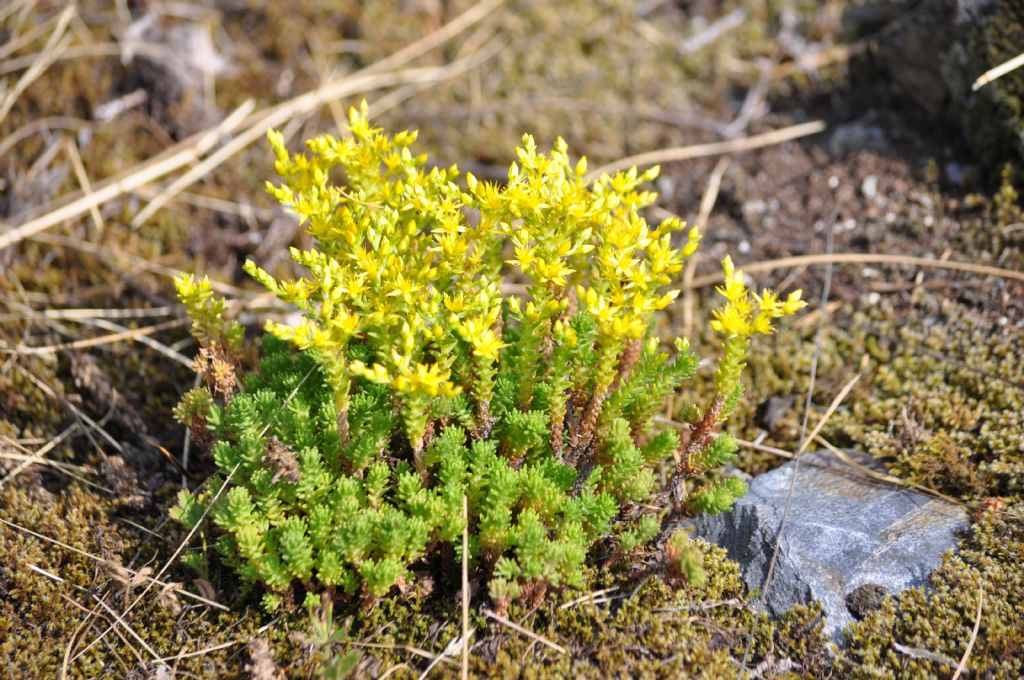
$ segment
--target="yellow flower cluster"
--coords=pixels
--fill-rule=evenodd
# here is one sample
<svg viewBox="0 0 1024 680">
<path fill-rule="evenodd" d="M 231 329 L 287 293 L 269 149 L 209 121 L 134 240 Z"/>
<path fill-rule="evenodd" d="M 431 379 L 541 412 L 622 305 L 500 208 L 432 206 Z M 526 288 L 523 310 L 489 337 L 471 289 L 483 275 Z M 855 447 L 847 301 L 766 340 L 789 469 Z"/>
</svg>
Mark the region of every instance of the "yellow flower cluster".
<svg viewBox="0 0 1024 680">
<path fill-rule="evenodd" d="M 584 179 L 587 167 L 585 159 L 571 164 L 565 140 L 559 138 L 550 154 L 538 153 L 534 138 L 524 135 L 517 162 L 511 166 L 506 187 L 500 190 L 468 176 L 470 204 L 480 210 L 484 221 L 509 237 L 514 255 L 507 263 L 520 269 L 532 282 L 529 302 L 521 308 L 526 317 L 542 323 L 554 318 L 564 310 L 569 286 L 585 309 L 595 316 L 603 339 L 614 343 L 643 336 L 651 313 L 669 305 L 678 291 L 659 292 L 683 266 L 684 260 L 695 252 L 701 235 L 695 227 L 689 230 L 685 244 L 680 250 L 672 246 L 672 232 L 685 228 L 679 219 L 668 219 L 652 229 L 638 211 L 654 202 L 655 194 L 638 190 L 640 186 L 658 176 L 657 166 L 641 174 L 634 168 L 626 172 L 603 176 L 591 185 Z"/>
<path fill-rule="evenodd" d="M 716 288 L 726 301 L 725 305 L 713 313 L 712 328 L 725 336 L 749 336 L 755 334 L 769 334 L 773 332 L 773 321 L 784 316 L 793 314 L 806 305 L 801 299 L 802 291 L 798 290 L 790 294 L 785 301 L 780 301 L 776 293 L 764 288 L 759 296 L 747 288 L 743 271 L 736 269 L 730 257 L 726 256 L 722 262 L 725 280 L 724 285 Z"/>
<path fill-rule="evenodd" d="M 718 404 L 715 417 L 724 420 L 735 405 L 742 391 L 740 375 L 745 365 L 751 337 L 758 334 L 769 334 L 773 332 L 773 323 L 776 319 L 793 314 L 806 305 L 801 299 L 801 291 L 794 291 L 782 302 L 772 290 L 764 289 L 760 295 L 748 289 L 743 271 L 736 269 L 730 257 L 726 256 L 722 261 L 724 284 L 716 289 L 725 299 L 724 305 L 713 312 L 713 318 L 709 325 L 722 337 L 722 353 L 714 379 L 716 393 L 715 400 Z"/>
<path fill-rule="evenodd" d="M 528 279 L 528 297 L 509 299 L 504 307 L 519 326 L 519 347 L 511 363 L 525 408 L 542 368 L 537 360 L 541 348 L 572 341 L 571 331 L 563 320 L 575 303 L 595 318 L 607 384 L 620 349 L 645 335 L 652 313 L 670 304 L 678 291 L 662 291 L 698 246 L 700 231 L 690 228 L 680 249 L 672 245 L 672 234 L 686 225 L 673 218 L 651 228 L 638 211 L 653 202 L 654 195 L 639 188 L 657 175 L 657 167 L 640 174 L 635 169 L 587 182 L 585 158 L 572 164 L 565 141 L 559 138 L 550 154 L 540 153 L 533 138 L 525 135 L 504 187 L 468 175 L 460 188 L 457 167 L 425 169 L 426 159 L 410 152 L 417 134 L 405 132 L 390 136 L 369 124 L 365 106 L 350 112 L 350 136 L 340 139 L 325 135 L 307 142 L 307 153 L 288 154 L 282 134 L 269 132 L 282 185 L 267 184 L 270 192 L 306 225 L 317 246 L 311 251 L 292 250 L 292 258 L 310 272 L 302 278 L 280 281 L 249 261 L 245 270 L 283 300 L 296 304 L 306 317 L 295 327 L 269 323 L 268 330 L 318 357 L 335 392 L 339 415 L 347 409 L 353 376 L 388 385 L 396 392 L 414 451 L 422 448 L 429 400 L 466 393 L 475 401 L 480 419 L 485 421 L 499 361 L 506 344 L 502 329 L 502 276 L 510 266 Z M 332 183 L 339 169 L 347 179 L 347 188 Z"/>
</svg>

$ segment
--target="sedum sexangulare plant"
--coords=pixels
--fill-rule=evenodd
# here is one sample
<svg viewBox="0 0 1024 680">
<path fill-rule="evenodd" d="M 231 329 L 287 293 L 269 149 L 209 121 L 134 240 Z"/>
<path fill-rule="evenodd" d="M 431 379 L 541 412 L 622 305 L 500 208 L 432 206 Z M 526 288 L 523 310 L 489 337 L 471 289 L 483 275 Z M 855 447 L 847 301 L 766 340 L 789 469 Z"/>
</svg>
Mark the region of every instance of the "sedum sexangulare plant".
<svg viewBox="0 0 1024 680">
<path fill-rule="evenodd" d="M 361 597 L 367 604 L 406 582 L 412 563 L 460 545 L 468 521 L 469 549 L 497 607 L 519 598 L 537 601 L 548 588 L 579 583 L 589 548 L 602 539 L 625 554 L 653 540 L 666 517 L 727 509 L 744 488 L 737 480 L 708 483 L 706 474 L 734 457 L 736 442 L 718 430 L 742 395 L 740 376 L 751 338 L 803 305 L 798 291 L 782 301 L 771 291 L 754 294 L 726 258 L 723 303 L 711 322 L 723 342 L 708 406 L 689 406 L 690 436 L 654 431 L 651 421 L 665 399 L 696 372 L 699 360 L 684 338 L 667 343 L 652 333 L 654 314 L 672 303 L 678 291 L 667 288 L 699 245 L 700 232 L 672 218 L 652 227 L 640 213 L 656 196 L 641 188 L 659 172 L 630 170 L 587 181 L 585 159 L 572 163 L 563 140 L 544 154 L 527 134 L 503 185 L 486 182 L 452 168 L 427 168 L 425 157 L 412 154 L 416 133 L 386 134 L 370 125 L 364 108 L 350 114 L 350 136 L 312 138 L 305 153 L 290 155 L 279 132 L 268 134 L 283 182 L 267 188 L 306 226 L 315 246 L 290 252 L 306 275 L 281 281 L 249 260 L 244 270 L 303 316 L 297 325 L 268 322 L 259 369 L 242 377 L 238 391 L 224 389 L 205 365 L 209 386 L 188 393 L 176 413 L 210 448 L 227 488 L 210 509 L 221 557 L 247 580 L 264 584 L 269 608 L 294 595 L 295 586 Z M 220 358 L 237 351 L 237 328 L 215 331 L 224 314 L 205 281 L 189 276 L 177 280 L 179 294 L 194 319 L 202 356 Z M 194 527 L 224 481 L 220 476 L 195 493 L 183 492 L 173 514 Z M 652 465 L 675 457 L 671 483 L 660 489 Z M 653 502 L 665 507 L 661 517 L 642 510 Z"/>
</svg>

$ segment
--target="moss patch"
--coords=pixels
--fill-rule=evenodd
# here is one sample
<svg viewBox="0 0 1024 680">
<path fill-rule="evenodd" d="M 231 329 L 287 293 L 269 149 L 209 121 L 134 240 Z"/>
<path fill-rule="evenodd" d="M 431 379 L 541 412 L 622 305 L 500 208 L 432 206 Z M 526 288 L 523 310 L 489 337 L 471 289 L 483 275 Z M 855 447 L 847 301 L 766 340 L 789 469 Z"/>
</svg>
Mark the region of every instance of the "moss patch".
<svg viewBox="0 0 1024 680">
<path fill-rule="evenodd" d="M 984 516 L 956 555 L 947 555 L 941 568 L 931 576 L 931 591 L 917 588 L 906 591 L 854 625 L 847 635 L 849 647 L 841 656 L 838 665 L 853 678 L 939 677 L 950 675 L 964 653 L 976 618 L 979 587 L 985 592 L 978 638 L 965 668 L 976 677 L 1017 678 L 1024 675 L 1024 612 L 1020 605 L 1024 598 L 1024 572 L 1019 568 L 1024 556 L 1024 527 L 1019 520 L 1009 521 L 995 511 Z"/>
<path fill-rule="evenodd" d="M 472 670 L 479 677 L 604 677 L 609 669 L 634 677 L 737 677 L 751 629 L 750 662 L 774 675 L 818 676 L 824 671 L 826 642 L 820 633 L 818 610 L 800 607 L 778 621 L 755 615 L 747 603 L 738 570 L 722 550 L 698 541 L 709 580 L 705 588 L 671 588 L 659 574 L 644 572 L 644 563 L 657 570 L 658 554 L 641 555 L 633 569 L 610 568 L 588 573 L 584 590 L 564 590 L 533 611 L 511 608 L 509 618 L 569 651 L 564 655 L 485 617 L 474 595 Z M 0 658 L 20 678 L 54 678 L 60 671 L 66 650 L 71 644 L 71 677 L 153 675 L 160 665 L 137 639 L 121 627 L 91 645 L 110 624 L 110 615 L 101 609 L 90 617 L 98 597 L 119 613 L 142 591 L 138 584 L 129 588 L 107 566 L 4 525 L 0 529 Z M 180 611 L 152 590 L 124 620 L 169 667 L 204 677 L 248 677 L 249 643 L 254 638 L 267 639 L 276 663 L 287 670 L 287 677 L 311 677 L 327 652 L 312 643 L 308 614 L 292 609 L 272 618 L 259 612 L 257 594 L 234 590 L 234 579 L 215 568 L 208 578 L 232 611 L 216 612 L 179 596 Z M 459 584 L 420 578 L 402 594 L 390 595 L 367 614 L 353 604 L 335 610 L 335 622 L 352 621 L 347 643 L 334 645 L 335 652 L 357 651 L 361 656 L 357 676 L 418 677 L 429 661 L 409 649 L 439 655 L 459 633 Z M 49 497 L 36 486 L 34 492 L 6 489 L 0 496 L 7 520 L 133 570 L 163 565 L 176 543 L 162 541 L 121 522 L 118 505 L 75 488 Z M 439 677 L 457 677 L 458 666 L 445 661 L 434 668 Z M 163 578 L 183 581 L 194 593 L 198 587 L 177 567 Z M 29 564 L 63 579 L 62 584 L 32 569 Z"/>
<path fill-rule="evenodd" d="M 602 678 L 610 672 L 625 677 L 736 677 L 752 629 L 751 662 L 767 669 L 786 669 L 799 675 L 816 675 L 824 671 L 826 642 L 820 632 L 819 613 L 815 608 L 798 608 L 777 622 L 754 614 L 747 602 L 736 565 L 726 559 L 724 551 L 698 540 L 704 553 L 708 582 L 704 589 L 670 587 L 659 575 L 642 576 L 604 571 L 589 574 L 584 590 L 568 590 L 547 599 L 542 606 L 530 612 L 513 607 L 508 617 L 543 638 L 566 649 L 564 654 L 475 613 L 472 624 L 477 630 L 471 657 L 471 672 L 479 677 Z M 368 616 L 357 619 L 354 637 L 382 646 L 412 644 L 436 654 L 460 634 L 455 596 L 414 599 L 389 598 Z M 418 676 L 424 664 L 402 649 L 367 648 L 358 644 L 351 646 L 363 652 L 362 670 L 372 675 L 389 671 L 401 678 Z M 437 668 L 437 677 L 458 677 L 458 665 L 442 663 Z"/>
</svg>

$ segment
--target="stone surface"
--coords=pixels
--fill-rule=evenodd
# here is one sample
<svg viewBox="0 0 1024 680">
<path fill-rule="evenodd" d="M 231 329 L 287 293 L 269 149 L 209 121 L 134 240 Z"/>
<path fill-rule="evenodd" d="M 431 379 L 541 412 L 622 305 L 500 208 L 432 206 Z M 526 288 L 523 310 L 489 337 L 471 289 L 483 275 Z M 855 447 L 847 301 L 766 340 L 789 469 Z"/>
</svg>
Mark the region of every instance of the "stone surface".
<svg viewBox="0 0 1024 680">
<path fill-rule="evenodd" d="M 960 507 L 917 492 L 875 482 L 827 452 L 805 454 L 801 460 L 789 515 L 786 522 L 771 586 L 756 602 L 776 616 L 796 604 L 821 601 L 826 620 L 825 633 L 841 643 L 843 628 L 854 621 L 847 599 L 868 609 L 875 603 L 861 603 L 864 594 L 897 593 L 909 587 L 926 585 L 928 574 L 940 565 L 942 553 L 956 546 L 956 534 L 970 525 L 966 512 Z M 694 534 L 726 548 L 731 558 L 740 564 L 749 589 L 762 590 L 789 492 L 794 462 L 752 479 L 748 493 L 729 513 L 696 518 Z M 863 466 L 871 463 L 863 453 L 850 456 Z"/>
<path fill-rule="evenodd" d="M 945 57 L 954 44 L 965 39 L 981 18 L 992 12 L 996 0 L 922 0 L 910 3 L 891 0 L 872 0 L 858 4 L 851 3 L 843 17 L 844 28 L 849 36 L 869 40 L 873 57 L 888 74 L 900 95 L 908 98 L 934 116 L 942 116 L 948 112 L 951 96 L 943 69 Z"/>
</svg>

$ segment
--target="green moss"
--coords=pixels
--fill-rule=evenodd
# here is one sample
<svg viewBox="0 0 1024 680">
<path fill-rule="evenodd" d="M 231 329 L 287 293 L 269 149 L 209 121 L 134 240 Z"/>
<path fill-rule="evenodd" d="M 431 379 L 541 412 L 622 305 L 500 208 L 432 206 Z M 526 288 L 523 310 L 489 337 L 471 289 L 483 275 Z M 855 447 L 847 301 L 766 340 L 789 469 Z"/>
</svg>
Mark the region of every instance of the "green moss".
<svg viewBox="0 0 1024 680">
<path fill-rule="evenodd" d="M 635 0 L 572 0 L 554 4 L 541 0 L 507 0 L 452 43 L 417 60 L 416 65 L 435 64 L 466 56 L 495 36 L 502 48 L 482 67 L 468 75 L 415 94 L 416 106 L 400 106 L 379 118 L 389 128 L 422 128 L 424 144 L 444 162 L 471 157 L 482 163 L 501 162 L 519 141 L 520 130 L 534 130 L 541 145 L 549 145 L 559 133 L 599 163 L 642 150 L 682 144 L 701 136 L 711 137 L 714 124 L 701 110 L 727 111 L 733 116 L 730 86 L 746 89 L 758 80 L 757 58 L 776 51 L 774 39 L 783 9 L 796 9 L 809 40 L 831 43 L 838 12 L 824 12 L 816 3 L 761 3 L 727 2 L 692 13 L 665 2 L 641 12 L 646 4 Z M 442 26 L 475 4 L 472 0 L 412 3 L 395 0 L 373 2 L 304 0 L 286 7 L 272 3 L 226 12 L 224 25 L 239 46 L 241 73 L 217 86 L 236 105 L 247 90 L 262 98 L 286 85 L 290 95 L 316 87 L 320 76 L 307 60 L 296 60 L 295 35 L 306 36 L 316 58 L 335 56 L 351 71 L 385 58 Z M 689 36 L 708 34 L 706 25 L 731 14 L 746 19 L 705 44 L 681 54 L 679 48 Z"/>
<path fill-rule="evenodd" d="M 532 611 L 512 606 L 509 618 L 549 641 L 566 649 L 564 654 L 474 612 L 471 625 L 476 629 L 470 663 L 476 677 L 519 678 L 605 677 L 610 673 L 620 677 L 676 678 L 681 677 L 739 677 L 737 661 L 743 657 L 751 628 L 754 634 L 750 660 L 754 665 L 789 659 L 783 664 L 801 676 L 813 676 L 822 668 L 826 643 L 820 633 L 817 609 L 799 608 L 776 623 L 754 614 L 744 598 L 744 587 L 735 564 L 726 559 L 724 551 L 697 540 L 703 554 L 708 583 L 701 589 L 686 587 L 674 590 L 661 576 L 603 570 L 587 573 L 584 589 L 565 591 Z M 425 663 L 400 647 L 408 644 L 435 654 L 460 635 L 456 599 L 440 588 L 430 597 L 388 597 L 370 614 L 354 619 L 353 638 L 372 641 L 376 648 L 352 646 L 365 654 L 361 668 L 372 673 L 392 672 L 398 678 L 417 678 Z M 436 669 L 436 677 L 458 677 L 458 665 L 441 663 Z M 658 560 L 658 555 L 646 554 L 640 562 Z"/>
<path fill-rule="evenodd" d="M 978 22 L 967 38 L 952 48 L 946 59 L 943 69 L 955 101 L 961 105 L 964 132 L 974 151 L 994 176 L 1003 161 L 1024 159 L 1024 108 L 1024 71 L 1019 70 L 1012 72 L 974 92 L 970 89 L 974 79 L 988 70 L 1018 55 L 1024 40 L 1024 4 L 1016 0 L 995 0 L 993 9 Z"/>
<path fill-rule="evenodd" d="M 851 375 L 850 365 L 855 363 L 864 377 L 825 427 L 824 435 L 835 444 L 868 450 L 900 478 L 1018 515 L 1015 520 L 995 512 L 986 513 L 956 555 L 950 554 L 930 579 L 931 588 L 907 590 L 854 626 L 838 669 L 853 678 L 928 677 L 950 675 L 963 652 L 975 618 L 979 583 L 984 584 L 985 596 L 982 624 L 968 667 L 981 677 L 1021 677 L 1024 640 L 1019 603 L 1024 597 L 1024 528 L 1022 524 L 1024 484 L 1024 361 L 1018 348 L 1024 343 L 1022 329 L 960 301 L 920 298 L 916 304 L 904 304 L 897 314 L 883 306 L 853 314 L 840 312 L 828 329 L 818 376 L 818 405 L 825 404 Z M 754 353 L 749 371 L 755 379 L 749 400 L 756 405 L 762 384 L 783 394 L 790 388 L 806 389 L 799 362 L 788 364 Z M 778 334 L 774 354 L 793 357 L 812 352 L 809 340 L 792 331 Z M 758 431 L 749 414 L 732 425 L 749 437 Z M 757 469 L 760 461 L 747 458 L 740 465 Z M 933 660 L 942 656 L 953 660 L 951 664 Z"/>
<path fill-rule="evenodd" d="M 866 342 L 873 339 L 885 360 L 874 364 L 866 385 L 870 398 L 851 399 L 849 409 L 839 415 L 835 423 L 850 442 L 858 444 L 887 463 L 892 473 L 913 482 L 973 500 L 995 495 L 1020 500 L 1024 491 L 1024 363 L 1020 350 L 1024 335 L 1014 326 L 1001 326 L 948 299 L 935 310 L 944 321 L 931 326 L 923 311 L 911 312 L 900 325 L 864 315 L 853 318 Z"/>
<path fill-rule="evenodd" d="M 583 588 L 563 591 L 533 611 L 512 605 L 508 617 L 569 652 L 563 655 L 482 615 L 478 592 L 473 595 L 471 670 L 475 677 L 600 678 L 610 672 L 629 677 L 738 677 L 737 661 L 746 651 L 748 631 L 753 630 L 750 663 L 806 677 L 820 675 L 826 647 L 815 608 L 798 608 L 777 622 L 752 613 L 736 565 L 726 559 L 724 551 L 698 540 L 708 580 L 704 588 L 670 587 L 658 573 L 661 556 L 653 550 L 638 556 L 635 567 L 586 570 Z M 136 586 L 126 597 L 125 586 L 93 560 L 47 544 L 22 532 L 2 525 L 0 541 L 0 662 L 23 678 L 53 678 L 60 672 L 65 650 L 75 636 L 76 655 L 108 626 L 100 615 L 87 622 L 87 614 L 70 603 L 70 597 L 89 610 L 95 605 L 91 592 L 120 612 L 141 590 Z M 178 673 L 207 677 L 249 677 L 247 643 L 256 636 L 268 640 L 276 663 L 291 677 L 310 677 L 329 651 L 313 644 L 307 613 L 288 609 L 271 618 L 259 612 L 255 595 L 232 592 L 215 568 L 209 579 L 232 609 L 226 613 L 186 605 L 178 614 L 162 607 L 153 591 L 124 619 L 160 657 L 210 649 L 173 662 Z M 417 678 L 430 661 L 408 650 L 413 648 L 437 655 L 460 634 L 458 577 L 434 582 L 418 572 L 403 593 L 387 596 L 369 613 L 353 604 L 335 608 L 334 621 L 349 628 L 348 643 L 334 643 L 334 652 L 359 652 L 358 678 L 391 672 L 397 678 Z M 116 522 L 116 505 L 83 491 L 70 490 L 42 500 L 36 492 L 6 489 L 0 496 L 8 520 L 108 560 L 121 562 L 134 569 L 163 564 L 176 543 L 177 535 L 165 542 Z M 138 642 L 122 631 L 122 637 L 111 633 L 70 665 L 70 677 L 126 676 L 132 672 L 155 673 L 156 667 Z M 435 668 L 436 677 L 458 677 L 458 666 L 444 661 Z M 31 564 L 66 580 L 62 585 L 28 568 Z M 181 578 L 176 568 L 165 579 Z"/>
<path fill-rule="evenodd" d="M 96 604 L 99 597 L 114 611 L 123 612 L 141 591 L 140 585 L 128 590 L 108 566 L 67 549 L 60 548 L 7 525 L 0 525 L 0 665 L 19 678 L 57 678 L 69 644 L 80 657 L 69 666 L 71 678 L 126 677 L 134 670 L 151 678 L 158 666 L 142 644 L 123 629 L 107 633 L 99 643 L 89 646 L 108 626 L 111 617 Z M 162 604 L 157 586 L 123 619 L 160 657 L 169 657 L 215 647 L 211 651 L 166 662 L 180 673 L 208 677 L 248 677 L 243 668 L 248 656 L 240 652 L 251 638 L 261 634 L 276 646 L 278 662 L 295 669 L 296 677 L 308 676 L 321 658 L 310 647 L 290 637 L 296 627 L 305 628 L 303 617 L 282 620 L 262 633 L 257 630 L 268 621 L 237 600 L 229 612 L 216 612 L 179 596 L 180 611 Z M 4 519 L 110 562 L 120 563 L 134 570 L 164 565 L 174 546 L 119 521 L 118 504 L 74 488 L 53 495 L 36 486 L 28 490 L 5 488 L 0 494 Z M 175 568 L 163 578 L 171 582 L 181 577 Z M 63 580 L 61 584 L 30 567 L 41 569 Z M 195 584 L 186 583 L 185 587 L 197 593 Z M 132 520 L 146 522 L 145 518 L 134 515 Z"/>
<path fill-rule="evenodd" d="M 1024 675 L 1024 609 L 1019 605 L 1024 599 L 1024 571 L 1019 567 L 1024 556 L 1024 527 L 1019 520 L 1010 520 L 995 512 L 988 512 L 975 527 L 972 535 L 955 555 L 947 555 L 942 566 L 930 578 L 931 590 L 916 588 L 904 592 L 853 626 L 847 637 L 849 645 L 840 657 L 838 666 L 855 678 L 940 677 L 949 676 L 965 652 L 976 619 L 979 586 L 984 592 L 979 633 L 965 669 L 975 677 L 1018 678 Z M 1024 508 L 1019 504 L 1015 507 L 1018 513 Z"/>
</svg>

